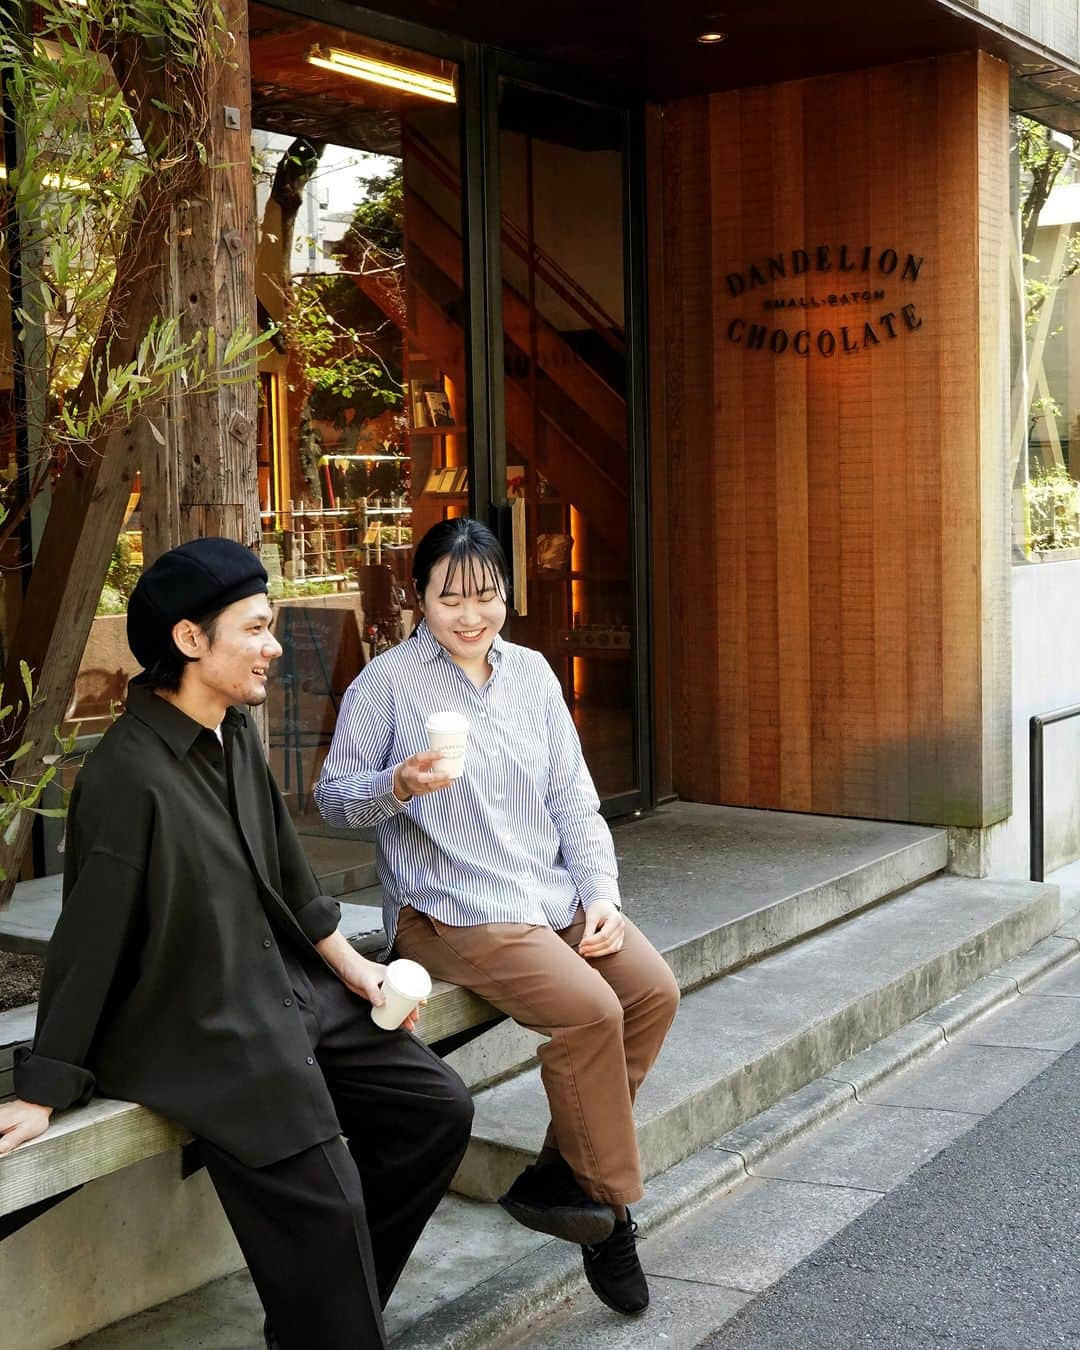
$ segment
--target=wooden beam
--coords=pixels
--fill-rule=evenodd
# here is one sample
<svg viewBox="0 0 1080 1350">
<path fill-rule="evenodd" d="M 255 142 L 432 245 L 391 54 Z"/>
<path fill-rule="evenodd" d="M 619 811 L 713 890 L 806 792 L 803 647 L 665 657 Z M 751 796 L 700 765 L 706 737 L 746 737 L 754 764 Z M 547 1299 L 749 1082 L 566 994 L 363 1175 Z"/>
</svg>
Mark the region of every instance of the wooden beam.
<svg viewBox="0 0 1080 1350">
<path fill-rule="evenodd" d="M 251 95 L 247 8 L 243 0 L 227 0 L 223 7 L 227 29 L 233 36 L 227 61 L 215 62 L 206 93 L 210 114 L 205 165 L 175 215 L 163 288 L 166 312 L 183 317 L 184 336 L 215 331 L 219 356 L 232 334 L 239 330 L 256 331 L 256 218 L 251 166 Z M 255 375 L 238 383 L 220 384 L 196 395 L 176 398 L 167 421 L 164 446 L 146 430 L 139 438 L 143 469 L 142 517 L 144 558 L 147 565 L 164 551 L 193 538 L 214 535 L 229 537 L 259 550 L 260 536 L 256 441 L 258 387 Z"/>
</svg>

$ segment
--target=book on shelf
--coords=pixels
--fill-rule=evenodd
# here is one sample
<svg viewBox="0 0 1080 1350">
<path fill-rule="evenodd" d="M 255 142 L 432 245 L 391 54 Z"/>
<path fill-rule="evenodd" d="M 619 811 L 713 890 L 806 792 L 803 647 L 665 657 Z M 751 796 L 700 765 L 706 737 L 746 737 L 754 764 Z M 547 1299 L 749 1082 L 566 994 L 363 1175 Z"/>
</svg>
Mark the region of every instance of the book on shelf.
<svg viewBox="0 0 1080 1350">
<path fill-rule="evenodd" d="M 434 467 L 430 472 L 424 489 L 427 494 L 443 494 L 458 493 L 467 489 L 468 471 L 465 466 Z"/>
<path fill-rule="evenodd" d="M 454 425 L 454 420 L 448 396 L 442 387 L 426 387 L 423 391 L 423 402 L 429 418 L 429 424 L 433 427 Z"/>
<path fill-rule="evenodd" d="M 410 400 L 412 425 L 414 429 L 423 429 L 430 425 L 428 414 L 423 397 L 423 391 L 424 387 L 421 381 L 414 379 L 410 381 Z"/>
</svg>

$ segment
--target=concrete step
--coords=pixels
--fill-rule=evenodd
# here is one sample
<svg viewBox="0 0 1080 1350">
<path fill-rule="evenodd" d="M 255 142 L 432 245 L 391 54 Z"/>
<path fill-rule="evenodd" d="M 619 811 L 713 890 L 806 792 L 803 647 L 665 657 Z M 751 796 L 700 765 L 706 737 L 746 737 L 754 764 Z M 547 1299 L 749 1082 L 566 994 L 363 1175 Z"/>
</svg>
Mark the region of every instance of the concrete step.
<svg viewBox="0 0 1080 1350">
<path fill-rule="evenodd" d="M 854 1159 L 833 1146 L 824 1148 L 830 1162 L 843 1161 L 846 1173 L 827 1177 L 828 1192 L 801 1176 L 798 1192 L 820 1202 L 809 1207 L 813 1223 L 827 1222 L 834 1187 L 876 1184 L 866 1167 L 882 1136 L 864 1124 L 868 1111 L 887 1113 L 890 1107 L 859 1105 L 866 1100 L 893 1100 L 904 1083 L 904 1101 L 912 1097 L 912 1079 L 933 1079 L 937 1094 L 917 1093 L 937 1147 L 956 1120 L 973 1121 L 1008 1098 L 1055 1054 L 1002 1047 L 1052 1043 L 1060 1054 L 1069 1024 L 1063 1024 L 1060 1005 L 1080 1002 L 1080 929 L 1074 919 L 1029 952 L 1011 960 L 972 987 L 876 1044 L 654 1179 L 633 1214 L 648 1242 L 640 1249 L 653 1289 L 653 1306 L 645 1319 L 629 1321 L 608 1313 L 586 1292 L 578 1249 L 519 1227 L 498 1207 L 448 1195 L 425 1230 L 386 1313 L 393 1350 L 500 1350 L 535 1343 L 558 1347 L 689 1347 L 717 1323 L 700 1320 L 701 1301 L 714 1291 L 686 1266 L 677 1278 L 652 1276 L 660 1248 L 702 1220 L 726 1228 L 721 1239 L 710 1230 L 691 1252 L 691 1259 L 745 1265 L 754 1256 L 744 1238 L 742 1200 L 787 1148 L 814 1147 L 815 1140 L 851 1121 L 859 1132 Z M 134 1204 L 94 1230 L 106 1235 L 95 1249 L 95 1262 L 58 1262 L 51 1257 L 64 1248 L 61 1233 L 42 1229 L 34 1249 L 17 1250 L 26 1233 L 0 1245 L 0 1288 L 35 1287 L 38 1298 L 13 1302 L 4 1328 L 22 1350 L 47 1350 L 68 1338 L 48 1334 L 43 1322 L 59 1325 L 65 1306 L 77 1308 L 86 1325 L 101 1325 L 100 1300 L 110 1286 L 109 1264 L 131 1280 L 124 1242 L 130 1250 L 138 1209 Z M 246 1271 L 240 1271 L 77 1342 L 79 1350 L 190 1350 L 197 1345 L 262 1350 L 262 1312 Z M 797 1237 L 791 1214 L 774 1208 L 755 1225 L 759 1252 L 772 1264 L 790 1252 Z M 893 1177 L 930 1154 L 922 1147 L 913 1161 L 911 1137 L 883 1146 L 884 1168 Z M 1032 1034 L 1035 1003 L 1042 1004 L 1042 1037 Z M 680 1291 L 677 1322 L 667 1315 L 675 1285 Z M 159 1257 L 156 1270 L 176 1265 L 175 1238 L 165 1261 Z M 749 1288 L 744 1270 L 734 1285 Z M 863 1177 L 848 1173 L 860 1161 Z M 87 1231 L 71 1217 L 72 1231 Z"/>
<path fill-rule="evenodd" d="M 640 1094 L 636 1114 L 645 1176 L 659 1173 L 949 997 L 1052 932 L 1060 917 L 1058 888 L 1038 883 L 937 877 L 859 915 L 688 993 L 664 1050 Z M 537 1068 L 478 1092 L 472 1142 L 453 1186 L 460 1194 L 483 1200 L 495 1199 L 539 1150 L 547 1122 L 546 1102 Z"/>
<path fill-rule="evenodd" d="M 684 992 L 936 875 L 947 863 L 947 835 L 942 829 L 674 803 L 643 820 L 614 828 L 624 910 L 667 958 Z M 542 1038 L 507 1021 L 447 1058 L 472 1089 L 484 1087 L 532 1065 Z"/>
</svg>

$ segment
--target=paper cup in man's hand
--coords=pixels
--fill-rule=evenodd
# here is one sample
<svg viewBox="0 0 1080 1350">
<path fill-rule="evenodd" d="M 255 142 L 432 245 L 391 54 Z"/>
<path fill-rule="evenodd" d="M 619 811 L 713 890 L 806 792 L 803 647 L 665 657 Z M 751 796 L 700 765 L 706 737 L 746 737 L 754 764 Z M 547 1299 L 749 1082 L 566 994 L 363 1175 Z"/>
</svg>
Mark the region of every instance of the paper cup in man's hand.
<svg viewBox="0 0 1080 1350">
<path fill-rule="evenodd" d="M 429 974 L 420 964 L 406 959 L 398 959 L 388 965 L 382 986 L 382 992 L 385 1000 L 382 1006 L 372 1008 L 371 1016 L 376 1025 L 385 1030 L 397 1029 L 431 992 L 432 984 Z"/>
<path fill-rule="evenodd" d="M 432 713 L 425 722 L 429 751 L 439 751 L 440 758 L 432 766 L 433 774 L 455 778 L 463 774 L 465 752 L 470 723 L 462 714 L 454 711 Z"/>
</svg>

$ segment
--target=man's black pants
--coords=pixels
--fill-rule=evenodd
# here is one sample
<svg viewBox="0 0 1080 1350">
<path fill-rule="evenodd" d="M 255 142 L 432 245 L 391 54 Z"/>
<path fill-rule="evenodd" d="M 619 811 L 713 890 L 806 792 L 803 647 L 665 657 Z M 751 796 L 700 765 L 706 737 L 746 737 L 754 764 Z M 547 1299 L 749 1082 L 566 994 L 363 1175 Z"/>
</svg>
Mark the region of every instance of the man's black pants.
<svg viewBox="0 0 1080 1350">
<path fill-rule="evenodd" d="M 238 1241 L 281 1350 L 382 1350 L 386 1342 L 381 1314 L 408 1257 L 464 1155 L 472 1117 L 472 1101 L 462 1081 L 427 1046 L 406 1032 L 384 1032 L 371 1022 L 369 1004 L 349 992 L 333 973 L 305 966 L 302 971 L 287 957 L 295 994 L 337 1111 L 343 1135 L 264 1168 L 250 1168 L 205 1140 L 201 1141 L 207 1168 Z"/>
</svg>

